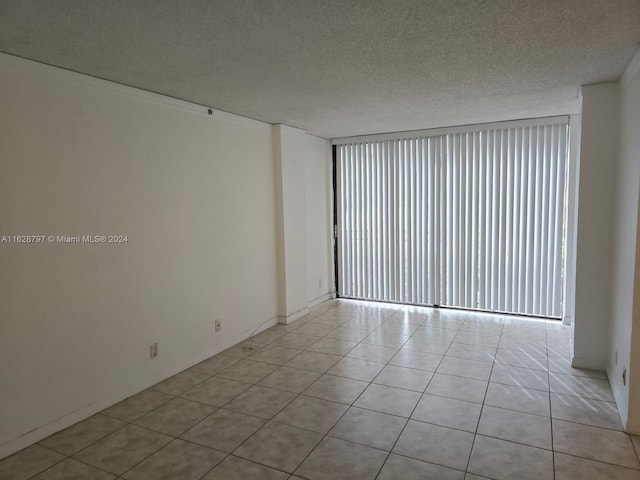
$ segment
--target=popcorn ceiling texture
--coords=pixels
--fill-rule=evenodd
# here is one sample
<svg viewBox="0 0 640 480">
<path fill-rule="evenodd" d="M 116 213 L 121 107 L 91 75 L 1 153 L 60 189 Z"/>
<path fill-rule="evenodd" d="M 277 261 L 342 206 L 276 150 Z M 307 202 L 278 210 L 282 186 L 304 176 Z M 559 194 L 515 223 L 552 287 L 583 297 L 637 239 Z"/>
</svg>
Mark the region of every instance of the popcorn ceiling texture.
<svg viewBox="0 0 640 480">
<path fill-rule="evenodd" d="M 112 0 L 107 2 L 80 0 L 3 0 L 0 4 L 0 51 L 186 100 L 271 123 L 285 123 L 327 138 L 569 113 L 577 110 L 579 85 L 619 79 L 640 43 L 640 0 L 272 0 Z"/>
</svg>

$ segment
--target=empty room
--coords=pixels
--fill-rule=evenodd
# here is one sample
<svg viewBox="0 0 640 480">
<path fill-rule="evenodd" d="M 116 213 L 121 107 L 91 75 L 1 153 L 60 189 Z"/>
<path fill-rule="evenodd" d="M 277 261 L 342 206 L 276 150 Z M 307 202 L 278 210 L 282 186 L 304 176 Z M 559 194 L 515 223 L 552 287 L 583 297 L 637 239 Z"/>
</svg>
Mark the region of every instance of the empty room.
<svg viewBox="0 0 640 480">
<path fill-rule="evenodd" d="M 0 480 L 375 480 L 640 480 L 640 3 L 636 0 L 340 0 L 188 0 L 182 1 L 4 0 L 0 2 Z"/>
</svg>

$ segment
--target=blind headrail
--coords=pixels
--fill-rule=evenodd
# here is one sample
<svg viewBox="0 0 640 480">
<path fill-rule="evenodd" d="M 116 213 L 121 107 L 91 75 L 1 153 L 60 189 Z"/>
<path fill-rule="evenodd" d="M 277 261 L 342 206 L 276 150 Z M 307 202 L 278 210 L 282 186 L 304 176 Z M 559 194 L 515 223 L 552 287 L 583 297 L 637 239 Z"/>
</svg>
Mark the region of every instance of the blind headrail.
<svg viewBox="0 0 640 480">
<path fill-rule="evenodd" d="M 374 142 L 389 140 L 394 140 L 420 138 L 425 138 L 450 134 L 467 133 L 496 129 L 504 129 L 569 123 L 570 119 L 569 115 L 543 117 L 474 124 L 427 129 L 385 133 L 348 137 L 344 137 L 332 139 L 332 145 L 343 145 Z"/>
</svg>

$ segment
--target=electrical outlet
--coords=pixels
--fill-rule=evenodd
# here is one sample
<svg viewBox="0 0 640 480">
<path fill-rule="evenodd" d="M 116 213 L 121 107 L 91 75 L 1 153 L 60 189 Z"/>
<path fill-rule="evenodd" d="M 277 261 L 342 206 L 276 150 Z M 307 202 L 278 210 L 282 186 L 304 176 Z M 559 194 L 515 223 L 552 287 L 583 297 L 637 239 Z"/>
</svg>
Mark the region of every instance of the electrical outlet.
<svg viewBox="0 0 640 480">
<path fill-rule="evenodd" d="M 158 343 L 154 343 L 150 345 L 150 358 L 152 359 L 158 356 Z"/>
<path fill-rule="evenodd" d="M 627 386 L 626 385 L 626 377 L 627 371 L 625 367 L 622 374 L 623 385 Z"/>
<path fill-rule="evenodd" d="M 214 331 L 216 332 L 220 332 L 221 330 L 221 320 L 216 318 L 214 326 L 215 324 Z"/>
<path fill-rule="evenodd" d="M 617 367 L 618 363 L 618 351 L 616 351 L 615 354 L 615 364 Z"/>
</svg>

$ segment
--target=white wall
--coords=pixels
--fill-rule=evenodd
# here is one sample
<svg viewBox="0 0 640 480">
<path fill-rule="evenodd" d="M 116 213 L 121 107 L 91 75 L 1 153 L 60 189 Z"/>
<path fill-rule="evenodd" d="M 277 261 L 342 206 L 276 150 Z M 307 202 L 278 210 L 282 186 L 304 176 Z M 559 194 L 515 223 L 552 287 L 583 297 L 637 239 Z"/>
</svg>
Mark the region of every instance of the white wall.
<svg viewBox="0 0 640 480">
<path fill-rule="evenodd" d="M 583 102 L 580 170 L 575 315 L 574 365 L 590 368 L 606 368 L 608 376 L 625 429 L 632 433 L 640 433 L 640 254 L 640 244 L 638 236 L 640 188 L 640 51 L 629 66 L 620 82 L 582 86 Z M 626 369 L 626 384 L 622 379 Z"/>
<path fill-rule="evenodd" d="M 619 160 L 614 211 L 615 222 L 613 232 L 614 236 L 611 283 L 611 331 L 607 372 L 622 418 L 629 431 L 640 433 L 640 335 L 638 321 L 640 306 L 640 299 L 637 295 L 638 285 L 635 281 L 637 273 L 640 269 L 636 251 L 638 243 L 637 233 L 638 223 L 638 204 L 640 188 L 640 53 L 638 53 L 620 83 L 620 119 Z M 623 383 L 622 372 L 627 369 L 627 383 Z M 635 347 L 632 357 L 631 345 Z M 636 326 L 632 330 L 632 325 L 635 320 Z M 635 406 L 629 411 L 629 405 Z"/>
<path fill-rule="evenodd" d="M 609 347 L 608 340 L 609 336 L 610 298 L 613 240 L 615 189 L 618 152 L 618 122 L 619 118 L 618 99 L 618 82 L 582 86 L 583 99 L 579 175 L 576 262 L 574 346 L 573 366 L 602 370 L 606 368 Z"/>
<path fill-rule="evenodd" d="M 244 339 L 258 325 L 278 320 L 278 231 L 276 186 L 279 182 L 273 155 L 272 126 L 216 111 L 209 116 L 204 108 L 0 54 L 0 235 L 94 235 L 127 234 L 128 244 L 56 244 L 22 245 L 0 244 L 0 458 Z M 159 357 L 149 360 L 149 343 L 159 342 Z M 301 262 L 306 265 L 315 252 L 304 250 Z M 222 332 L 214 334 L 213 322 L 222 318 Z M 306 272 L 299 289 L 307 300 Z"/>
<path fill-rule="evenodd" d="M 628 377 L 629 393 L 628 406 L 629 404 L 628 418 L 626 424 L 626 430 L 630 433 L 640 436 L 640 241 L 636 235 L 635 268 L 633 299 L 634 303 L 632 319 L 626 322 L 631 323 L 630 351 L 629 368 L 627 373 Z M 637 221 L 637 225 L 640 225 L 640 208 Z M 638 155 L 638 151 L 636 148 L 636 159 Z M 636 103 L 637 101 L 637 89 L 636 91 Z"/>
<path fill-rule="evenodd" d="M 333 221 L 332 186 L 332 169 L 331 148 L 329 142 L 311 137 L 307 135 L 306 164 L 305 175 L 306 211 L 307 287 L 307 299 L 310 307 L 328 298 L 335 293 L 334 278 L 332 228 Z"/>
<path fill-rule="evenodd" d="M 283 125 L 273 125 L 274 157 L 277 172 L 280 179 L 276 188 L 280 199 L 278 213 L 281 218 L 279 222 L 282 226 L 282 246 L 280 256 L 280 305 L 279 312 L 283 323 L 291 322 L 308 312 L 307 294 L 306 247 L 306 237 L 305 216 L 306 212 L 305 175 L 306 164 L 305 160 L 306 136 L 304 131 Z"/>
<path fill-rule="evenodd" d="M 279 223 L 282 227 L 282 247 L 279 252 L 280 272 L 279 278 L 280 290 L 280 315 L 282 323 L 290 323 L 308 312 L 308 307 L 328 298 L 331 291 L 330 274 L 332 267 L 330 228 L 330 216 L 331 168 L 329 142 L 306 134 L 303 130 L 283 125 L 274 125 L 274 151 L 276 170 L 280 173 L 276 188 L 281 200 L 278 206 Z"/>
</svg>

